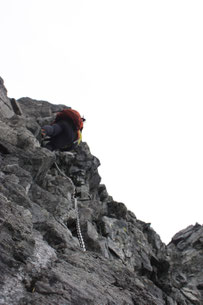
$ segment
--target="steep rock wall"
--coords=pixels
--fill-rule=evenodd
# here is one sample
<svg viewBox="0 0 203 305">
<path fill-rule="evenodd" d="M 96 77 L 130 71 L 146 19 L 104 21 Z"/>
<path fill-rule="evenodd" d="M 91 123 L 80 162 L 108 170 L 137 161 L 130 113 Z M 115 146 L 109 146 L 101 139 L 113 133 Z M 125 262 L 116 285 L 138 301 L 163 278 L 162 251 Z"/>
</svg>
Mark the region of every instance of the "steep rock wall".
<svg viewBox="0 0 203 305">
<path fill-rule="evenodd" d="M 62 109 L 64 105 L 53 105 L 47 102 L 23 98 L 16 102 L 22 111 L 22 115 L 14 114 L 10 117 L 3 115 L 0 121 L 0 267 L 0 304 L 9 305 L 25 304 L 42 305 L 115 305 L 180 305 L 203 304 L 203 227 L 199 225 L 191 226 L 176 234 L 168 246 L 163 243 L 158 235 L 148 224 L 141 221 L 121 203 L 116 201 L 109 195 L 98 174 L 99 160 L 92 155 L 87 144 L 83 142 L 74 152 L 51 152 L 40 146 L 40 126 L 53 120 L 55 112 Z M 76 228 L 76 212 L 74 204 L 74 193 L 77 198 L 81 229 L 87 251 L 81 250 Z"/>
<path fill-rule="evenodd" d="M 14 114 L 13 108 L 11 104 L 10 100 L 7 96 L 7 91 L 4 85 L 4 82 L 2 78 L 0 76 L 0 111 L 0 118 L 11 118 Z"/>
</svg>

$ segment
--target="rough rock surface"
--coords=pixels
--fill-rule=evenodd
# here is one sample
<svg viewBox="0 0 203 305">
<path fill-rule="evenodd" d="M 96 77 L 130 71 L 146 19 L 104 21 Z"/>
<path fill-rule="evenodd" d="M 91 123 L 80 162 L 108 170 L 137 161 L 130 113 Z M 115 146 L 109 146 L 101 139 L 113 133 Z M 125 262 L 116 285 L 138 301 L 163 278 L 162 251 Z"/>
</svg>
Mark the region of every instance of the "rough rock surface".
<svg viewBox="0 0 203 305">
<path fill-rule="evenodd" d="M 7 96 L 7 91 L 4 85 L 4 82 L 2 78 L 0 76 L 0 111 L 0 118 L 11 118 L 14 114 L 13 108 L 11 104 L 10 100 Z"/>
<path fill-rule="evenodd" d="M 83 143 L 73 152 L 51 152 L 40 146 L 40 126 L 52 121 L 55 112 L 62 109 L 63 105 L 53 105 L 44 101 L 36 101 L 29 98 L 22 98 L 16 102 L 21 110 L 16 112 L 11 108 L 5 110 L 5 103 L 0 102 L 0 266 L 0 304 L 5 305 L 157 305 L 203 305 L 203 227 L 198 224 L 189 227 L 176 234 L 168 246 L 163 243 L 156 232 L 148 224 L 141 221 L 121 203 L 114 201 L 101 181 L 98 171 L 100 161 L 91 154 L 87 144 Z M 81 251 L 76 229 L 76 212 L 74 206 L 74 192 L 77 198 L 81 229 L 87 251 Z M 5 88 L 1 79 L 0 97 L 9 103 Z"/>
</svg>

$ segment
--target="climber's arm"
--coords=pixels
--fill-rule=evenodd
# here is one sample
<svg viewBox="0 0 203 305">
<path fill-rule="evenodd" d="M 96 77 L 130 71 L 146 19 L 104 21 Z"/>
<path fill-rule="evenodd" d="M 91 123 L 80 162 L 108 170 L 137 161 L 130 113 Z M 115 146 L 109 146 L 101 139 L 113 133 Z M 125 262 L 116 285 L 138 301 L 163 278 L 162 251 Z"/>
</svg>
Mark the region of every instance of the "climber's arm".
<svg viewBox="0 0 203 305">
<path fill-rule="evenodd" d="M 48 136 L 52 137 L 56 136 L 62 132 L 62 128 L 59 124 L 55 123 L 57 124 L 50 125 L 46 125 L 42 127 L 42 133 L 44 136 Z"/>
</svg>

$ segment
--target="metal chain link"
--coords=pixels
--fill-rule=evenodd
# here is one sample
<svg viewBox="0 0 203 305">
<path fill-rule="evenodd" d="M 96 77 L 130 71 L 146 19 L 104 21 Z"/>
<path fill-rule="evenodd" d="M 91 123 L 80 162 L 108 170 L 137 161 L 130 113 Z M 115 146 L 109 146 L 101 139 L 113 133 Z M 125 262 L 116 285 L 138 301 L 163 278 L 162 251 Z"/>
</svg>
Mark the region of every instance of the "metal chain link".
<svg viewBox="0 0 203 305">
<path fill-rule="evenodd" d="M 85 245 L 81 231 L 80 222 L 78 207 L 77 203 L 77 199 L 75 196 L 74 200 L 76 215 L 77 221 L 76 226 L 78 239 L 80 244 L 80 246 L 83 250 L 85 253 L 86 249 Z"/>
<path fill-rule="evenodd" d="M 80 221 L 78 207 L 76 195 L 76 191 L 74 189 L 74 206 L 76 214 L 76 224 L 77 234 L 80 246 L 85 253 L 86 249 L 83 237 L 81 231 Z M 70 179 L 59 167 L 55 161 L 55 165 L 57 169 L 62 175 L 63 176 L 66 178 Z"/>
</svg>

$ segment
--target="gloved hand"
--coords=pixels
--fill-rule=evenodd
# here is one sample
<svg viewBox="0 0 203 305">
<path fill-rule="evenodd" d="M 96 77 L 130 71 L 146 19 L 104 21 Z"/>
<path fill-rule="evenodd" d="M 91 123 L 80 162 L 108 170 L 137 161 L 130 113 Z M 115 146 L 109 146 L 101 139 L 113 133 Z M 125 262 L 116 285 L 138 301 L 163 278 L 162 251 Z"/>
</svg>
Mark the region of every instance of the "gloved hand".
<svg viewBox="0 0 203 305">
<path fill-rule="evenodd" d="M 41 136 L 42 138 L 46 137 L 46 130 L 42 128 L 41 131 Z"/>
</svg>

